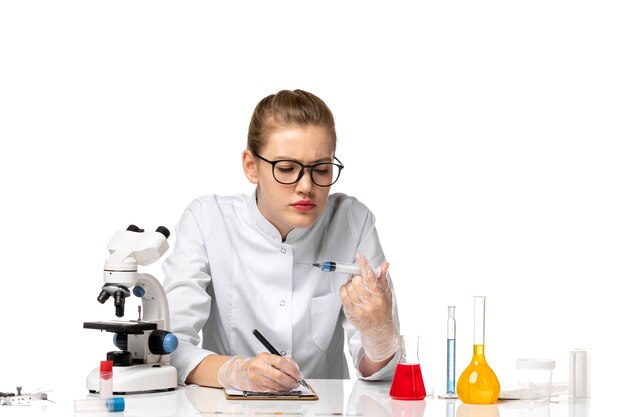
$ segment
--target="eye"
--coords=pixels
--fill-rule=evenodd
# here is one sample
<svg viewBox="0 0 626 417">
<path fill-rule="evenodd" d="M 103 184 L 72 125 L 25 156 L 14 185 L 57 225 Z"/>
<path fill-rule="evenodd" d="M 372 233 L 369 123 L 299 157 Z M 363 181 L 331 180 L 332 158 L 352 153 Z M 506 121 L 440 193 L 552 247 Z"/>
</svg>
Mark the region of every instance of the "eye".
<svg viewBox="0 0 626 417">
<path fill-rule="evenodd" d="M 275 165 L 275 167 L 279 172 L 284 173 L 290 173 L 298 169 L 297 165 L 291 162 L 285 162 L 287 161 L 283 162 L 280 162 Z"/>
<path fill-rule="evenodd" d="M 319 165 L 314 168 L 314 170 L 315 174 L 322 175 L 328 175 L 332 172 L 332 168 L 329 164 L 325 164 L 323 165 Z"/>
</svg>

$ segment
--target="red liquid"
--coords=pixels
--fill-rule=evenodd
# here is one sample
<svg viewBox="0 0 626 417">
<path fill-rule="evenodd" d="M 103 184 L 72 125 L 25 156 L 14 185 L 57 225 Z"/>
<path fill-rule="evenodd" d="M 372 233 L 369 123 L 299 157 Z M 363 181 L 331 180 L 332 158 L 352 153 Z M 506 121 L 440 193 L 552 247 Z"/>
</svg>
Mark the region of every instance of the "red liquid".
<svg viewBox="0 0 626 417">
<path fill-rule="evenodd" d="M 426 395 L 420 364 L 410 364 L 401 363 L 397 364 L 390 390 L 390 398 L 398 400 L 423 400 Z"/>
</svg>

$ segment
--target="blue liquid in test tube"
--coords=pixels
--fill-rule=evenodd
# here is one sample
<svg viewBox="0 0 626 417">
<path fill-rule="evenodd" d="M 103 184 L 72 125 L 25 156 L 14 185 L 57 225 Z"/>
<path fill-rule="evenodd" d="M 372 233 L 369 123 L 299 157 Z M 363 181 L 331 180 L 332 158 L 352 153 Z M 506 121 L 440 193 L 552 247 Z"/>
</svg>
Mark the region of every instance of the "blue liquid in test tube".
<svg viewBox="0 0 626 417">
<path fill-rule="evenodd" d="M 455 394 L 455 372 L 456 350 L 456 333 L 455 310 L 455 306 L 448 306 L 447 336 L 447 394 Z"/>
</svg>

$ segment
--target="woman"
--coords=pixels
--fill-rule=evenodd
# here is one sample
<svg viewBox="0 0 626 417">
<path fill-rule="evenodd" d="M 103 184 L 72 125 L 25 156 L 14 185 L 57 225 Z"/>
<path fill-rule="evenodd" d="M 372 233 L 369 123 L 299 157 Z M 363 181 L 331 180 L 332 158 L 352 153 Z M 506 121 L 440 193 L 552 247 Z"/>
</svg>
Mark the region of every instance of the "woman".
<svg viewBox="0 0 626 417">
<path fill-rule="evenodd" d="M 336 136 L 333 115 L 324 102 L 313 94 L 301 90 L 289 91 L 284 90 L 263 99 L 257 104 L 250 123 L 247 148 L 242 155 L 244 174 L 257 187 L 251 196 L 204 196 L 193 201 L 186 209 L 177 227 L 175 249 L 163 264 L 165 276 L 164 284 L 169 300 L 172 331 L 179 337 L 179 348 L 171 355 L 181 383 L 254 391 L 287 390 L 297 387 L 302 378 L 347 378 L 349 374 L 343 348 L 345 331 L 358 376 L 365 379 L 390 379 L 396 366 L 399 328 L 395 299 L 387 277 L 387 268 L 371 212 L 355 198 L 340 194 L 329 195 L 330 187 L 338 178 L 343 166 L 335 156 Z M 312 262 L 328 259 L 341 262 L 358 262 L 362 275 L 327 273 L 311 266 Z M 271 355 L 251 332 L 257 328 L 283 356 Z M 367 261 L 382 268 L 377 277 Z"/>
</svg>

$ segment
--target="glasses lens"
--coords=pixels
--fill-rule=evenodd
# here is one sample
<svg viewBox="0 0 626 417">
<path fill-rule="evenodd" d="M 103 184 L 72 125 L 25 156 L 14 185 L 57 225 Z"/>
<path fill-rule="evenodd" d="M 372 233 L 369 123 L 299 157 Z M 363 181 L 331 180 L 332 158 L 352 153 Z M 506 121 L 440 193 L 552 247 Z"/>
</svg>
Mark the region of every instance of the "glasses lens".
<svg viewBox="0 0 626 417">
<path fill-rule="evenodd" d="M 279 182 L 286 184 L 295 183 L 297 180 L 302 167 L 298 164 L 294 162 L 290 161 L 278 161 L 274 166 L 273 172 L 275 179 Z"/>
<path fill-rule="evenodd" d="M 320 186 L 329 186 L 333 184 L 338 178 L 340 170 L 335 164 L 331 163 L 322 163 L 315 165 L 311 171 L 311 175 L 314 183 Z"/>
</svg>

